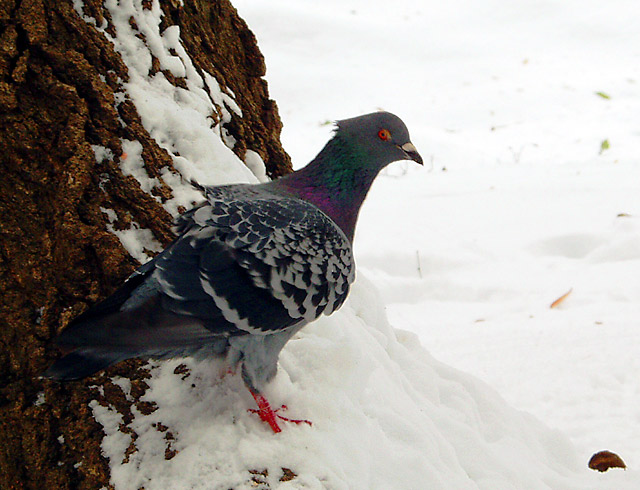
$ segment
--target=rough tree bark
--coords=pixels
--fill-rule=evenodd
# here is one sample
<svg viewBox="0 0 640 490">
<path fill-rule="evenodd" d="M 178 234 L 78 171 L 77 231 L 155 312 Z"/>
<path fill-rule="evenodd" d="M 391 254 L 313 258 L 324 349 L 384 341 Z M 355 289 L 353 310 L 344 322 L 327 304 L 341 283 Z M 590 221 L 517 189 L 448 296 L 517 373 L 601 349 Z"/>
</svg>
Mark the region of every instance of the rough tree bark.
<svg viewBox="0 0 640 490">
<path fill-rule="evenodd" d="M 130 377 L 135 400 L 145 391 L 145 372 L 136 361 L 124 363 L 81 383 L 59 384 L 37 378 L 56 356 L 51 340 L 76 315 L 111 292 L 137 265 L 114 235 L 107 230 L 107 218 L 99 207 L 114 209 L 120 218 L 114 225 L 126 228 L 130 219 L 151 230 L 160 243 L 169 242 L 171 217 L 154 198 L 143 192 L 135 178 L 123 175 L 117 162 L 122 153 L 121 138 L 140 141 L 147 172 L 153 178 L 173 161 L 145 130 L 131 101 L 114 106 L 114 92 L 120 88 L 118 79 L 127 80 L 127 68 L 106 37 L 79 17 L 70 0 L 0 0 L 0 142 L 2 151 L 0 193 L 0 489 L 96 489 L 109 486 L 108 464 L 101 454 L 102 429 L 94 420 L 88 403 L 108 399 L 128 421 L 132 403 L 143 413 L 154 409 L 140 401 L 128 402 L 121 389 L 108 380 L 115 374 Z M 248 147 L 261 155 L 271 177 L 290 171 L 290 161 L 279 144 L 280 123 L 275 103 L 268 98 L 264 62 L 252 34 L 227 0 L 188 0 L 183 3 L 169 0 L 162 2 L 164 27 L 179 24 L 183 43 L 195 66 L 212 74 L 222 86 L 231 88 L 244 114 L 225 126 L 238 142 L 233 149 L 241 158 Z M 99 21 L 111 21 L 100 0 L 84 0 L 84 12 Z M 97 162 L 91 144 L 109 148 L 115 156 L 114 161 Z M 170 198 L 170 188 L 154 189 L 162 199 Z"/>
</svg>

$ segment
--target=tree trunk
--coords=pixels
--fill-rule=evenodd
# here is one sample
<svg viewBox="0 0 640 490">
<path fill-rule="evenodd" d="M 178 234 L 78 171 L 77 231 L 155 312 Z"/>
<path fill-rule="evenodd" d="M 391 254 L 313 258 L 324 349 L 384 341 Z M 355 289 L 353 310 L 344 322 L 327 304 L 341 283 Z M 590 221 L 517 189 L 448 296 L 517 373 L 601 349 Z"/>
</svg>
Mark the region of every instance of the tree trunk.
<svg viewBox="0 0 640 490">
<path fill-rule="evenodd" d="M 110 488 L 108 463 L 101 454 L 102 427 L 95 422 L 90 404 L 104 404 L 105 399 L 121 413 L 125 425 L 131 417 L 132 405 L 146 414 L 155 408 L 138 400 L 145 390 L 146 372 L 138 361 L 125 362 L 85 381 L 63 384 L 38 379 L 57 354 L 51 340 L 78 314 L 111 292 L 139 265 L 107 227 L 126 228 L 133 222 L 149 230 L 164 245 L 173 237 L 170 228 L 172 218 L 160 203 L 171 197 L 171 189 L 161 183 L 148 195 L 134 177 L 124 175 L 117 161 L 124 158 L 121 139 L 140 142 L 146 171 L 152 177 L 159 177 L 162 169 L 172 168 L 172 157 L 147 133 L 132 101 L 115 104 L 115 92 L 123 92 L 122 83 L 128 79 L 127 67 L 106 36 L 80 16 L 71 0 L 0 0 L 0 139 L 2 146 L 0 189 L 0 439 L 0 489 L 87 489 Z M 232 90 L 242 111 L 223 126 L 236 141 L 233 151 L 243 159 L 246 149 L 255 150 L 263 159 L 270 177 L 290 171 L 290 161 L 278 142 L 281 126 L 274 101 L 268 100 L 264 62 L 252 34 L 227 0 L 162 1 L 163 17 L 161 29 L 178 24 L 181 39 L 197 70 L 206 70 L 224 87 Z M 98 0 L 85 0 L 82 12 L 113 31 L 109 13 Z M 131 379 L 132 402 L 111 379 L 117 374 Z M 110 149 L 114 158 L 98 162 L 92 144 Z M 115 210 L 119 220 L 111 224 L 103 209 Z M 164 71 L 165 77 L 177 86 L 185 82 Z M 146 9 L 151 7 L 153 0 L 141 0 Z"/>
</svg>

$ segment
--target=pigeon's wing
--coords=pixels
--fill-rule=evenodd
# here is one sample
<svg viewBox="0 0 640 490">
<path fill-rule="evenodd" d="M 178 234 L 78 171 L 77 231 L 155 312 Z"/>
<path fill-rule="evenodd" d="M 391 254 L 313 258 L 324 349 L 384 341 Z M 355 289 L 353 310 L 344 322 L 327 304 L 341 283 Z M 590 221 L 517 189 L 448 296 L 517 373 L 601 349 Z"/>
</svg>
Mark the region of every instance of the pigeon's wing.
<svg viewBox="0 0 640 490">
<path fill-rule="evenodd" d="M 254 286 L 266 291 L 284 307 L 291 318 L 304 323 L 314 320 L 323 313 L 330 314 L 341 306 L 345 300 L 354 277 L 353 255 L 350 243 L 338 226 L 316 207 L 304 201 L 287 198 L 275 199 L 260 199 L 237 203 L 237 210 L 244 218 L 235 224 L 225 238 L 225 243 L 235 251 L 236 261 L 251 277 Z M 205 283 L 217 284 L 214 275 L 204 272 Z"/>
<path fill-rule="evenodd" d="M 198 318 L 205 327 L 214 333 L 230 335 L 244 334 L 251 330 L 246 321 L 246 316 L 236 312 L 250 312 L 252 325 L 269 326 L 273 329 L 285 328 L 298 322 L 287 314 L 286 310 L 268 291 L 255 286 L 250 273 L 237 262 L 237 251 L 225 243 L 224 239 L 229 230 L 210 223 L 204 226 L 195 225 L 157 260 L 154 278 L 159 286 L 162 308 L 178 315 Z"/>
<path fill-rule="evenodd" d="M 206 327 L 221 333 L 268 333 L 311 321 L 324 313 L 329 314 L 341 306 L 354 279 L 353 257 L 349 241 L 335 223 L 313 205 L 297 199 L 255 195 L 246 192 L 238 197 L 208 193 L 209 201 L 184 214 L 177 222 L 177 229 L 184 234 L 172 247 L 157 260 L 155 276 L 165 297 L 163 303 L 164 307 L 175 313 L 196 316 L 205 320 Z M 225 321 L 219 322 L 220 313 Z"/>
</svg>

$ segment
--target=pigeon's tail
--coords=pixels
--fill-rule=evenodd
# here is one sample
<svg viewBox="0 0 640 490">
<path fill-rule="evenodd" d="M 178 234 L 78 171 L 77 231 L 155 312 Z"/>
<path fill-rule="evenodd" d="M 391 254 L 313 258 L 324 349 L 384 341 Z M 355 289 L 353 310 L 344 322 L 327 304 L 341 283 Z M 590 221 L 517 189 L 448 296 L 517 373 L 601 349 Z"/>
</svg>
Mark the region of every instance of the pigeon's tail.
<svg viewBox="0 0 640 490">
<path fill-rule="evenodd" d="M 153 297 L 134 309 L 101 315 L 83 315 L 78 321 L 73 322 L 55 341 L 66 354 L 52 365 L 42 376 L 46 378 L 66 381 L 84 378 L 121 361 L 132 358 L 161 358 L 185 356 L 200 353 L 212 356 L 224 356 L 229 345 L 227 337 L 215 333 L 205 327 L 202 319 L 176 314 L 163 309 L 158 297 Z"/>
<path fill-rule="evenodd" d="M 57 361 L 46 371 L 41 375 L 45 378 L 61 381 L 70 381 L 84 378 L 130 357 L 126 354 L 94 348 L 80 348 L 66 355 Z"/>
</svg>

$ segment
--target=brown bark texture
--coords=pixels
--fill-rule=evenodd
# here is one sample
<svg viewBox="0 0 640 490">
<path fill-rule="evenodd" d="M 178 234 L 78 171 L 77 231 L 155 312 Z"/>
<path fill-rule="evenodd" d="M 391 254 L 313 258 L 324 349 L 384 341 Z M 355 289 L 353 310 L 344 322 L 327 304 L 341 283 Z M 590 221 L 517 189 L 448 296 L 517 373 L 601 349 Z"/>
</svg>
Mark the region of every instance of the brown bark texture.
<svg viewBox="0 0 640 490">
<path fill-rule="evenodd" d="M 57 355 L 51 340 L 77 315 L 112 292 L 138 265 L 107 227 L 107 217 L 100 207 L 115 210 L 119 218 L 113 226 L 127 228 L 132 220 L 151 230 L 157 240 L 164 244 L 171 240 L 171 217 L 156 199 L 142 191 L 137 180 L 120 172 L 121 139 L 140 141 L 146 170 L 151 177 L 159 177 L 161 168 L 172 167 L 171 157 L 148 135 L 132 102 L 114 103 L 114 93 L 127 78 L 127 68 L 107 37 L 79 16 L 70 0 L 0 0 L 0 354 L 0 489 L 110 489 L 108 463 L 101 453 L 102 427 L 93 420 L 90 402 L 105 403 L 106 398 L 123 416 L 123 426 L 131 419 L 131 405 L 146 414 L 155 408 L 137 400 L 144 393 L 146 372 L 139 361 L 124 362 L 85 381 L 62 384 L 38 378 Z M 183 2 L 163 0 L 163 27 L 179 25 L 183 44 L 197 68 L 211 73 L 223 88 L 231 88 L 243 113 L 224 126 L 237 141 L 234 151 L 242 158 L 247 147 L 260 153 L 271 177 L 290 171 L 290 161 L 278 142 L 281 126 L 275 103 L 268 98 L 264 62 L 252 33 L 227 0 L 190 0 Z M 100 0 L 84 0 L 84 12 L 99 21 L 111 21 Z M 133 401 L 129 401 L 120 388 L 109 380 L 114 374 L 131 378 Z M 97 162 L 91 144 L 110 148 L 114 161 Z M 171 198 L 171 188 L 159 186 L 152 191 L 163 200 Z M 184 82 L 165 72 L 166 77 L 176 85 Z"/>
</svg>

